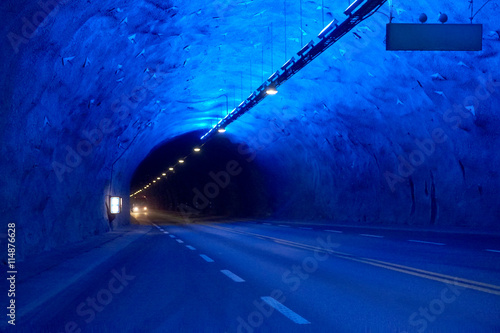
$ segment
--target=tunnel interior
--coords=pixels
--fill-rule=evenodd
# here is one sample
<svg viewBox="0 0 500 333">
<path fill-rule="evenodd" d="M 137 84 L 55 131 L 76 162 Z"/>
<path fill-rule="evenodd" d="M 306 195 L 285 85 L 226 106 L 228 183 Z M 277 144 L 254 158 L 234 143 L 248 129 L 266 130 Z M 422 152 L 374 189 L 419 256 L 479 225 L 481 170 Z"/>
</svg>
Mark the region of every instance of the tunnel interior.
<svg viewBox="0 0 500 333">
<path fill-rule="evenodd" d="M 133 175 L 131 182 L 131 193 L 138 189 L 148 190 L 131 196 L 131 202 L 143 200 L 147 202 L 149 209 L 180 213 L 187 223 L 194 217 L 255 218 L 270 216 L 273 212 L 264 172 L 253 161 L 251 153 L 245 151 L 246 147 L 232 143 L 226 136 L 220 136 L 201 145 L 198 144 L 203 131 L 198 131 L 181 135 L 155 147 L 139 165 Z M 179 163 L 180 157 L 185 162 Z M 193 151 L 196 147 L 200 151 Z"/>
<path fill-rule="evenodd" d="M 398 23 L 419 23 L 419 15 L 424 12 L 436 24 L 440 13 L 447 13 L 450 23 L 469 24 L 471 15 L 469 1 L 393 1 L 365 20 L 280 88 L 278 94 L 270 97 L 226 128 L 227 132 L 208 141 L 199 155 L 191 154 L 192 148 L 205 143 L 198 138 L 244 99 L 334 19 L 343 20 L 347 2 L 307 1 L 207 1 L 107 0 L 98 2 L 9 0 L 0 3 L 2 16 L 1 111 L 2 162 L 0 166 L 0 212 L 4 223 L 16 222 L 20 257 L 88 238 L 130 223 L 130 196 L 183 156 L 190 155 L 183 166 L 144 193 L 157 199 L 157 207 L 177 211 L 182 203 L 196 210 L 194 188 L 204 192 L 206 185 L 216 181 L 209 175 L 227 169 L 227 162 L 235 160 L 242 169 L 201 213 L 333 223 L 498 228 L 500 217 L 500 154 L 499 77 L 500 58 L 499 3 L 490 1 L 475 9 L 474 22 L 483 24 L 482 51 L 388 52 L 385 43 L 385 29 L 390 17 Z M 123 198 L 123 212 L 110 220 L 106 204 L 110 195 Z"/>
</svg>

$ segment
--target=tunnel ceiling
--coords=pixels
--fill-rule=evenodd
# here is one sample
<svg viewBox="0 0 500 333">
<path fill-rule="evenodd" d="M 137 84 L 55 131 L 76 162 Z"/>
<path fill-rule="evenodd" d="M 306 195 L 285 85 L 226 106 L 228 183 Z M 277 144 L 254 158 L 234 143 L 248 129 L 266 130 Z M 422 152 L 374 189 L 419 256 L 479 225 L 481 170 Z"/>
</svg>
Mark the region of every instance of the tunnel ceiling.
<svg viewBox="0 0 500 333">
<path fill-rule="evenodd" d="M 7 1 L 2 3 L 2 123 L 2 154 L 8 161 L 2 162 L 3 216 L 23 228 L 26 253 L 108 230 L 103 204 L 105 194 L 116 193 L 128 198 L 130 178 L 141 161 L 155 146 L 177 135 L 210 128 L 226 111 L 226 94 L 230 110 L 250 94 L 266 78 L 311 39 L 333 18 L 343 20 L 348 1 L 310 1 L 214 1 Z M 498 156 L 492 149 L 499 146 L 498 88 L 500 4 L 490 1 L 475 18 L 475 23 L 484 23 L 483 52 L 385 52 L 384 38 L 389 12 L 388 4 L 360 25 L 283 86 L 278 93 L 229 126 L 226 135 L 237 144 L 245 142 L 257 152 L 255 161 L 267 174 L 275 189 L 274 214 L 285 217 L 395 223 L 489 225 L 498 220 Z M 469 1 L 421 1 L 394 1 L 394 22 L 418 22 L 419 13 L 425 12 L 434 23 L 441 11 L 447 13 L 451 23 L 468 23 Z M 432 149 L 418 146 L 427 139 L 435 140 Z M 436 141 L 440 130 L 449 138 L 444 143 Z M 474 218 L 474 208 L 485 213 L 482 219 Z M 412 157 L 418 166 L 406 165 Z"/>
</svg>

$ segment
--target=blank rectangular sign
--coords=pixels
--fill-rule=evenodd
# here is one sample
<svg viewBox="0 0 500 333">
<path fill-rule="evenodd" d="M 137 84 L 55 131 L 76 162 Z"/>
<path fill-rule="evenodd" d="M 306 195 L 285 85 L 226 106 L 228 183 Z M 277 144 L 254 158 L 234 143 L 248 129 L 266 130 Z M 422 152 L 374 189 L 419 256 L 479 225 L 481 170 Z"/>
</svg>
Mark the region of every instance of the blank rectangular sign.
<svg viewBox="0 0 500 333">
<path fill-rule="evenodd" d="M 482 24 L 397 24 L 391 23 L 386 25 L 386 49 L 393 51 L 482 51 Z"/>
</svg>

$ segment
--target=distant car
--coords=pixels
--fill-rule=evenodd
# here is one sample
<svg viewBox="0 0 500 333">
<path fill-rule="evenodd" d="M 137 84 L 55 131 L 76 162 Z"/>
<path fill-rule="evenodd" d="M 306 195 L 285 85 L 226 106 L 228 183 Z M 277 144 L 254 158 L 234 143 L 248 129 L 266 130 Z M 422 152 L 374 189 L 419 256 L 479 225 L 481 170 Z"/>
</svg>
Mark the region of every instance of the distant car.
<svg viewBox="0 0 500 333">
<path fill-rule="evenodd" d="M 138 204 L 136 203 L 132 205 L 131 212 L 136 213 L 143 213 L 148 211 L 148 208 L 146 204 Z"/>
</svg>

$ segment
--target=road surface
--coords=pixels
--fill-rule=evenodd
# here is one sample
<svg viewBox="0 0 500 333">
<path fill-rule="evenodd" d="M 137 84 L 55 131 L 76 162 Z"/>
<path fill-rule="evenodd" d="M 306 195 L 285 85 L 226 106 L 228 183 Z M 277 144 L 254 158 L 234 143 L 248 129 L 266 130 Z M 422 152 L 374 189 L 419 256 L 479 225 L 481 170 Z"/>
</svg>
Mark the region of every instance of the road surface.
<svg viewBox="0 0 500 333">
<path fill-rule="evenodd" d="M 30 315 L 29 330 L 51 332 L 500 332 L 500 243 L 498 237 L 457 235 L 369 229 L 262 223 L 258 222 L 178 224 L 159 219 L 141 218 L 142 223 L 151 223 L 155 226 L 151 231 L 114 256 L 90 275 L 62 293 Z"/>
</svg>

